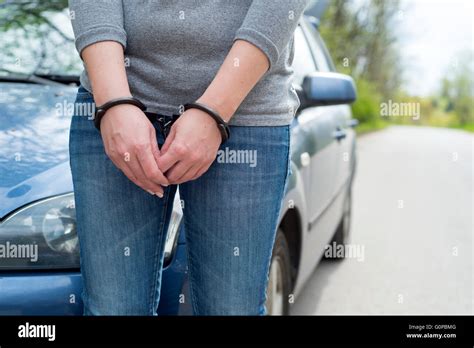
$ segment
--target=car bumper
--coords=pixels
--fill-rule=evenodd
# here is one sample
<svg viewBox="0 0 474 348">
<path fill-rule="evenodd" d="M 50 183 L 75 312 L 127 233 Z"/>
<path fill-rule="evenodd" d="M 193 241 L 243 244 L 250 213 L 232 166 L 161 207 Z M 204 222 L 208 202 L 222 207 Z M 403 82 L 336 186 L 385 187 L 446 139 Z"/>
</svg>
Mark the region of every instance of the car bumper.
<svg viewBox="0 0 474 348">
<path fill-rule="evenodd" d="M 82 287 L 82 278 L 80 272 L 74 271 L 66 272 L 62 271 L 54 272 L 0 272 L 0 315 L 83 315 L 83 304 L 81 299 Z M 170 264 L 163 270 L 162 283 L 162 289 L 158 311 L 160 315 L 192 314 L 188 293 L 186 249 L 185 244 L 178 244 Z"/>
</svg>

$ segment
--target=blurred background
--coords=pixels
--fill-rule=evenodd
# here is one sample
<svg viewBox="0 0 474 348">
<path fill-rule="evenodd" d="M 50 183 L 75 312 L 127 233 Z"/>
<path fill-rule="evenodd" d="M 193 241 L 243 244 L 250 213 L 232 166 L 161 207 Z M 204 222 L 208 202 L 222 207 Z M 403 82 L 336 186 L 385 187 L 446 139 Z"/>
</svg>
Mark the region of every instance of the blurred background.
<svg viewBox="0 0 474 348">
<path fill-rule="evenodd" d="M 323 261 L 317 268 L 301 294 L 292 305 L 292 314 L 473 314 L 473 222 L 473 166 L 474 138 L 473 99 L 474 95 L 473 24 L 474 2 L 470 0 L 320 0 L 311 2 L 307 14 L 317 18 L 319 29 L 338 71 L 353 76 L 358 90 L 358 99 L 352 106 L 353 116 L 359 120 L 357 152 L 358 166 L 354 187 L 352 231 L 351 243 L 363 247 L 364 253 L 360 259 L 347 259 L 340 262 Z M 14 73 L 61 76 L 65 81 L 81 72 L 82 66 L 74 47 L 66 0 L 50 1 L 22 1 L 0 0 L 0 76 Z M 9 146 L 9 138 L 0 138 L 0 148 Z M 57 138 L 66 137 L 65 126 L 56 133 Z"/>
<path fill-rule="evenodd" d="M 321 16 L 320 32 L 326 43 L 339 71 L 352 75 L 356 79 L 359 96 L 352 110 L 361 123 L 360 132 L 382 128 L 390 124 L 401 124 L 455 127 L 473 131 L 474 123 L 472 112 L 474 83 L 473 36 L 473 24 L 474 2 L 467 0 L 366 0 L 328 0 L 319 2 L 318 12 Z M 389 100 L 419 103 L 421 117 L 415 119 L 408 117 L 389 116 L 385 118 L 380 117 L 380 104 Z"/>
</svg>

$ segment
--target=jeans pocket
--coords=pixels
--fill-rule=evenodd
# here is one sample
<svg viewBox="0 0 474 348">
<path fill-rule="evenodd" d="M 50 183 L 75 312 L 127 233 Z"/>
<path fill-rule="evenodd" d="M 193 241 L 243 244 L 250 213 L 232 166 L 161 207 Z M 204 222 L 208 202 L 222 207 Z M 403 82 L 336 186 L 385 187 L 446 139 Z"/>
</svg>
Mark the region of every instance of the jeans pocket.
<svg viewBox="0 0 474 348">
<path fill-rule="evenodd" d="M 82 119 L 92 121 L 94 117 L 95 111 L 96 106 L 94 100 L 93 95 L 83 87 L 79 86 L 74 103 L 73 119 Z"/>
<path fill-rule="evenodd" d="M 86 89 L 81 85 L 79 85 L 77 92 L 78 95 L 86 95 L 90 97 L 92 97 L 92 94 Z"/>
</svg>

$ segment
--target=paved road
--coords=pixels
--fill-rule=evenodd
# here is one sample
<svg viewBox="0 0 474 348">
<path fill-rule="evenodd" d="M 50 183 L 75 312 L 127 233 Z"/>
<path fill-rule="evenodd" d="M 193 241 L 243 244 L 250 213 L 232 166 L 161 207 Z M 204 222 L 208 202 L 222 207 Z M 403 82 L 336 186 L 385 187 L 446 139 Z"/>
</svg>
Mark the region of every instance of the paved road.
<svg viewBox="0 0 474 348">
<path fill-rule="evenodd" d="M 474 135 L 461 131 L 435 128 L 394 126 L 382 131 L 360 137 L 358 144 L 358 171 L 354 185 L 352 244 L 364 246 L 364 260 L 348 259 L 338 262 L 323 261 L 317 268 L 292 308 L 292 314 L 473 314 L 473 266 L 474 262 L 473 243 L 473 207 Z"/>
</svg>

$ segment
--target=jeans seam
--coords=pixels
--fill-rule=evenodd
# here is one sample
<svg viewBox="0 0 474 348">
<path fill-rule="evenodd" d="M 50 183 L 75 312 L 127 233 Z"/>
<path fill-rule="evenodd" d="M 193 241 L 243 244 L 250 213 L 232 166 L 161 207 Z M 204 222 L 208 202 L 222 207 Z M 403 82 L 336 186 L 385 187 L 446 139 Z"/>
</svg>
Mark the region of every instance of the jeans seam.
<svg viewBox="0 0 474 348">
<path fill-rule="evenodd" d="M 161 258 L 158 257 L 162 248 L 163 241 L 164 237 L 164 228 L 166 220 L 168 206 L 169 194 L 169 190 L 166 190 L 164 198 L 164 202 L 159 230 L 160 236 L 159 242 L 157 248 L 155 249 L 153 278 L 152 287 L 150 297 L 151 295 L 149 310 L 149 314 L 153 316 L 155 303 L 158 299 L 157 292 L 158 291 L 157 287 L 158 277 L 160 273 L 160 268 Z M 161 283 L 160 286 L 161 289 Z"/>
<path fill-rule="evenodd" d="M 287 138 L 288 142 L 287 161 L 286 175 L 284 181 L 284 188 L 282 200 L 284 198 L 285 190 L 286 192 L 286 187 L 288 183 L 289 178 L 291 175 L 291 128 L 289 125 L 287 128 Z"/>
<path fill-rule="evenodd" d="M 198 305 L 196 300 L 196 296 L 193 288 L 193 284 L 196 282 L 193 279 L 192 265 L 193 265 L 192 259 L 190 256 L 189 246 L 187 242 L 186 244 L 187 244 L 185 249 L 186 251 L 187 259 L 189 270 L 189 287 L 191 298 L 191 303 L 193 310 L 193 314 L 195 315 L 199 312 L 198 309 Z M 186 231 L 186 219 L 184 219 L 185 229 Z M 187 233 L 185 238 L 189 238 Z"/>
<path fill-rule="evenodd" d="M 286 138 L 288 142 L 286 157 L 287 158 L 286 163 L 286 168 L 283 182 L 282 189 L 279 201 L 280 203 L 275 214 L 277 218 L 275 229 L 273 232 L 272 244 L 271 242 L 272 248 L 269 258 L 267 260 L 266 267 L 268 268 L 268 272 L 266 272 L 266 278 L 264 283 L 263 281 L 263 289 L 264 290 L 260 289 L 260 294 L 264 293 L 263 294 L 263 301 L 264 305 L 263 308 L 263 312 L 261 312 L 259 307 L 259 315 L 266 315 L 266 310 L 265 303 L 267 298 L 266 293 L 267 288 L 269 279 L 269 273 L 271 265 L 271 261 L 273 253 L 273 247 L 275 242 L 278 229 L 278 220 L 280 211 L 282 207 L 283 201 L 285 195 L 286 187 L 289 176 L 289 167 L 291 164 L 290 156 L 291 156 L 290 146 L 291 142 L 290 135 L 290 130 L 288 125 L 287 130 L 287 136 Z"/>
</svg>

